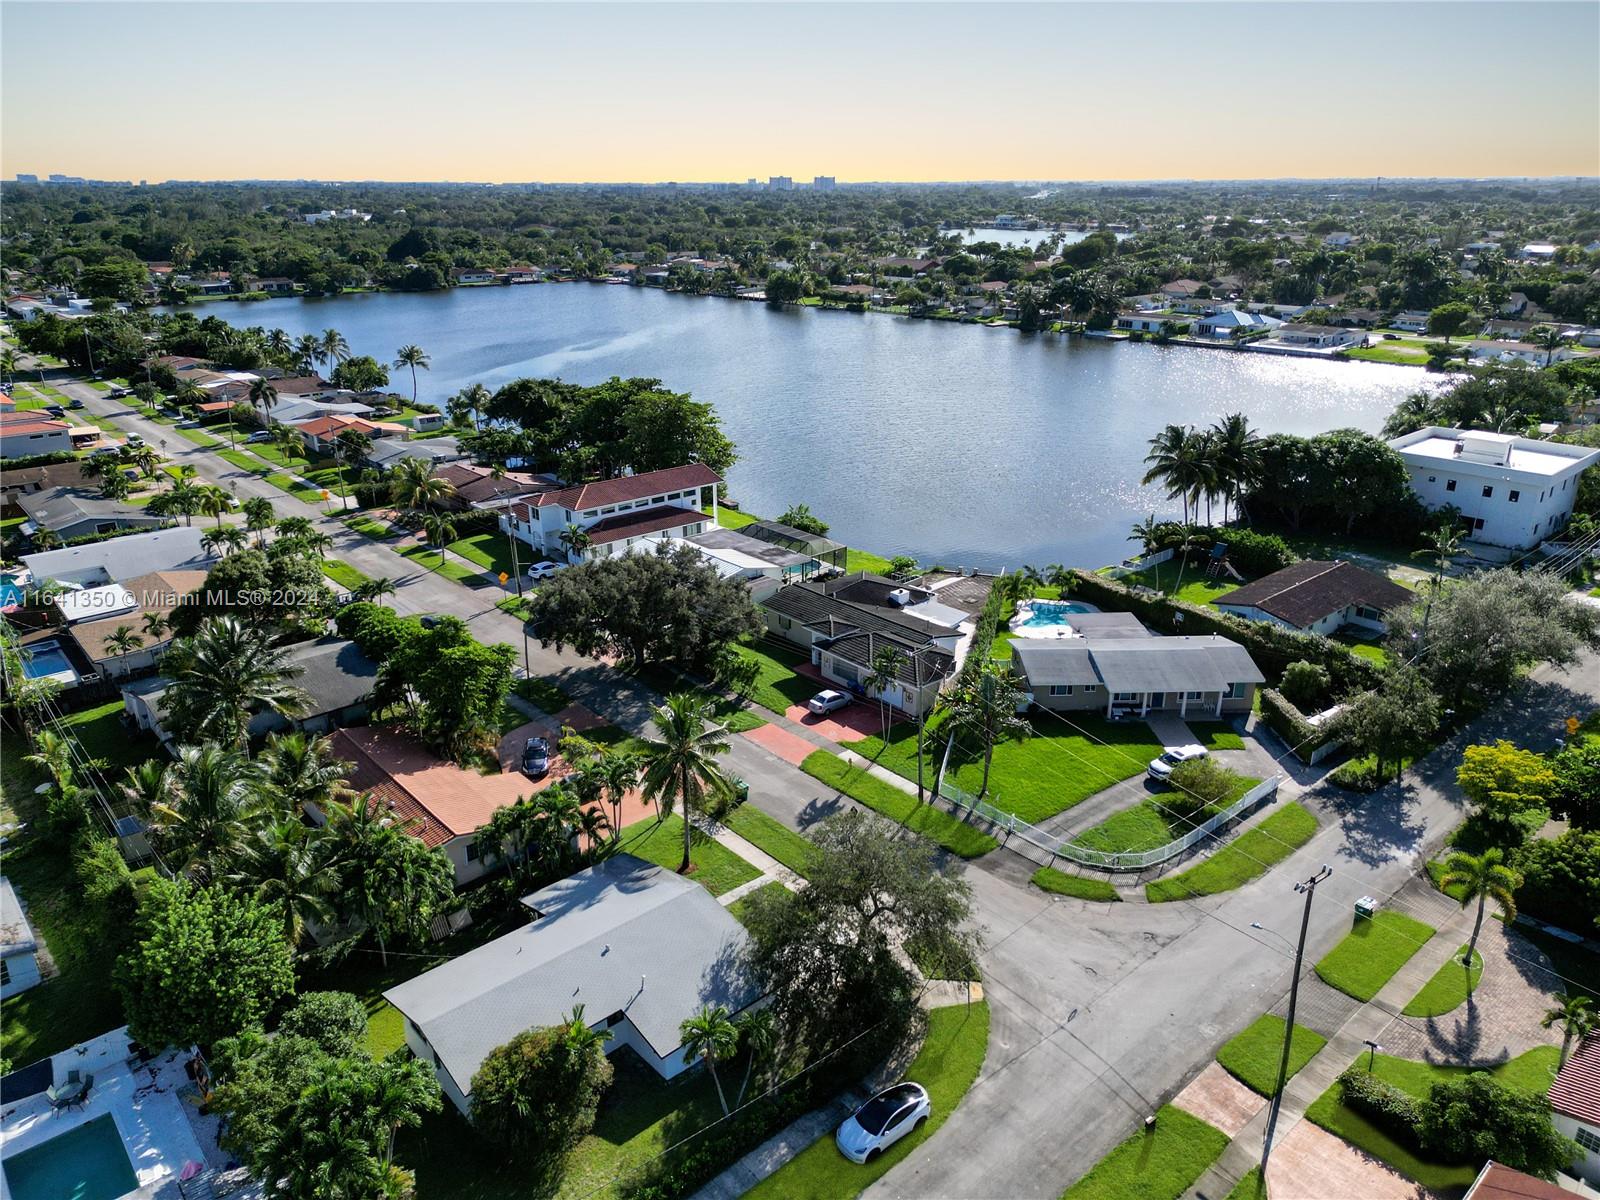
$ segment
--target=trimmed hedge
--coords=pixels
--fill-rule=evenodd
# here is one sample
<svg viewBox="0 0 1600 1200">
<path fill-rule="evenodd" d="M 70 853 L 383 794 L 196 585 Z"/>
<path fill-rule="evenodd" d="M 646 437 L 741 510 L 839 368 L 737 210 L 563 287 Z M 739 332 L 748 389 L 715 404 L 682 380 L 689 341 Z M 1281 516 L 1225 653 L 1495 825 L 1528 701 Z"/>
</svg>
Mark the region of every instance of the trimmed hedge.
<svg viewBox="0 0 1600 1200">
<path fill-rule="evenodd" d="M 70 451 L 56 451 L 42 454 L 0 458 L 0 463 L 6 471 L 21 470 L 34 467 L 60 464 L 75 461 L 78 457 L 77 453 Z"/>
<path fill-rule="evenodd" d="M 1216 634 L 1243 645 L 1271 683 L 1276 683 L 1291 662 L 1306 660 L 1327 668 L 1335 691 L 1339 696 L 1376 687 L 1380 673 L 1374 663 L 1356 656 L 1341 644 L 1316 635 L 1301 633 L 1268 623 L 1250 621 L 1207 608 L 1158 596 L 1139 594 L 1123 584 L 1080 568 L 1074 570 L 1073 596 L 1107 610 L 1132 612 L 1145 624 L 1165 634 L 1203 635 Z"/>
<path fill-rule="evenodd" d="M 1386 1132 L 1415 1147 L 1420 1147 L 1421 1102 L 1405 1091 L 1370 1073 L 1356 1063 L 1337 1077 L 1344 1103 L 1372 1121 Z"/>
<path fill-rule="evenodd" d="M 1328 729 L 1313 726 L 1299 709 L 1276 689 L 1265 687 L 1260 690 L 1260 715 L 1265 724 L 1282 739 L 1302 762 L 1308 762 L 1314 752 L 1333 739 Z"/>
</svg>

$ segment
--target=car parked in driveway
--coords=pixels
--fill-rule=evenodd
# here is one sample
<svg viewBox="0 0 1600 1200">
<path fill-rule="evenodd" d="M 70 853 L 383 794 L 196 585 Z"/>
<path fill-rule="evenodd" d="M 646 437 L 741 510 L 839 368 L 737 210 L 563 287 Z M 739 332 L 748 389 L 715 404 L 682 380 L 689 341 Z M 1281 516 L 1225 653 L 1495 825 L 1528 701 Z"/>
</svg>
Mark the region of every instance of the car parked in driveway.
<svg viewBox="0 0 1600 1200">
<path fill-rule="evenodd" d="M 851 703 L 851 697 L 846 693 L 832 689 L 826 689 L 819 692 L 809 700 L 807 706 L 810 712 L 817 715 L 826 715 L 842 709 Z"/>
<path fill-rule="evenodd" d="M 836 1134 L 836 1144 L 843 1155 L 855 1163 L 866 1163 L 922 1124 L 931 1113 L 931 1102 L 927 1092 L 919 1083 L 906 1081 L 877 1093 L 841 1124 Z"/>
<path fill-rule="evenodd" d="M 1158 782 L 1167 782 L 1174 768 L 1184 763 L 1208 757 L 1209 751 L 1198 743 L 1166 748 L 1161 755 L 1150 762 L 1147 768 L 1148 777 Z"/>
<path fill-rule="evenodd" d="M 544 737 L 529 737 L 525 744 L 521 759 L 521 769 L 524 774 L 533 779 L 541 778 L 548 773 L 550 764 L 549 743 Z"/>
<path fill-rule="evenodd" d="M 541 561 L 530 564 L 526 571 L 527 578 L 531 581 L 536 581 L 547 578 L 562 570 L 566 569 L 567 564 L 550 561 Z"/>
<path fill-rule="evenodd" d="M 273 437 L 272 433 L 266 430 L 260 430 L 249 435 L 245 440 L 246 444 L 252 444 L 271 441 Z"/>
</svg>

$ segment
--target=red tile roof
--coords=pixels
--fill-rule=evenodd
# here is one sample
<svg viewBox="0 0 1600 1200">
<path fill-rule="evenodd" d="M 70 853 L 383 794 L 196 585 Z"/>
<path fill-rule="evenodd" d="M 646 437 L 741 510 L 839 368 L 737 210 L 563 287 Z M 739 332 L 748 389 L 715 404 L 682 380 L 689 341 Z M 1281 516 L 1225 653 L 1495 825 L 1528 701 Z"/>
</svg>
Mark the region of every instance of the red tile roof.
<svg viewBox="0 0 1600 1200">
<path fill-rule="evenodd" d="M 606 518 L 590 526 L 586 530 L 593 544 L 602 545 L 634 537 L 680 527 L 691 523 L 709 521 L 709 517 L 699 511 L 671 505 L 664 505 Z"/>
<path fill-rule="evenodd" d="M 52 418 L 38 416 L 31 412 L 2 412 L 0 416 L 0 432 L 9 435 L 18 435 L 60 431 L 72 428 L 70 423 Z"/>
<path fill-rule="evenodd" d="M 557 505 L 577 511 L 613 504 L 645 499 L 664 492 L 721 483 L 723 479 L 703 463 L 682 466 L 605 480 L 542 494 L 536 501 L 537 506 Z"/>
<path fill-rule="evenodd" d="M 1600 1128 L 1600 1037 L 1590 1036 L 1583 1040 L 1559 1072 L 1548 1093 L 1553 1110 Z"/>
<path fill-rule="evenodd" d="M 1491 1161 L 1486 1165 L 1464 1200 L 1577 1200 L 1579 1193 Z"/>
</svg>

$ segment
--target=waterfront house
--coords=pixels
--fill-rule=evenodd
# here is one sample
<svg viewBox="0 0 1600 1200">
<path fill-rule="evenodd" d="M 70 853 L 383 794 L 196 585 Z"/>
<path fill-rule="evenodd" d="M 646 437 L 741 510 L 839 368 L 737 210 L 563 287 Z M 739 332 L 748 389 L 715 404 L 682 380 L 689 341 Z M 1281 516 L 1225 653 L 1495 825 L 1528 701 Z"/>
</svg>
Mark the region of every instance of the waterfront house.
<svg viewBox="0 0 1600 1200">
<path fill-rule="evenodd" d="M 470 459 L 471 455 L 461 450 L 454 436 L 441 436 L 432 438 L 407 440 L 387 439 L 374 444 L 367 457 L 368 462 L 381 471 L 387 471 L 404 459 L 419 459 L 437 467 Z"/>
<path fill-rule="evenodd" d="M 1251 712 L 1256 687 L 1266 679 L 1243 646 L 1216 635 L 1165 637 L 1136 633 L 1122 624 L 1102 631 L 1093 623 L 1074 618 L 1076 636 L 1050 640 L 1017 638 L 1011 642 L 1013 671 L 1033 704 L 1051 711 L 1100 711 L 1109 717 L 1121 715 L 1142 717 L 1154 712 L 1174 713 L 1180 717 L 1214 718 Z"/>
<path fill-rule="evenodd" d="M 1571 1172 L 1591 1185 L 1600 1187 L 1600 1036 L 1591 1034 L 1583 1039 L 1561 1067 L 1548 1091 L 1553 1122 L 1560 1133 L 1576 1142 L 1581 1152 L 1570 1168 Z"/>
<path fill-rule="evenodd" d="M 293 294 L 296 290 L 296 285 L 292 279 L 281 277 L 266 277 L 255 280 L 252 290 L 276 295 Z"/>
<path fill-rule="evenodd" d="M 1492 318 L 1483 325 L 1480 331 L 1481 338 L 1487 340 L 1521 341 L 1540 323 L 1533 321 Z"/>
<path fill-rule="evenodd" d="M 701 463 L 681 466 L 543 492 L 527 500 L 514 502 L 500 515 L 500 527 L 548 558 L 577 562 L 624 552 L 642 543 L 669 538 L 689 538 L 716 524 L 716 489 L 722 477 Z M 576 526 L 587 535 L 588 546 L 575 550 L 560 539 L 569 526 Z"/>
<path fill-rule="evenodd" d="M 1314 349 L 1328 349 L 1349 346 L 1365 345 L 1369 339 L 1362 330 L 1332 326 L 1292 323 L 1287 323 L 1280 326 L 1274 331 L 1273 340 L 1286 345 Z"/>
<path fill-rule="evenodd" d="M 1191 279 L 1179 279 L 1168 282 L 1158 289 L 1158 294 L 1170 300 L 1187 299 L 1198 295 L 1203 292 L 1209 297 L 1210 291 L 1209 286 L 1202 281 Z"/>
<path fill-rule="evenodd" d="M 1170 314 L 1160 313 L 1120 313 L 1116 319 L 1116 328 L 1127 331 L 1155 334 L 1160 333 L 1164 327 L 1173 332 L 1178 331 L 1179 319 Z"/>
<path fill-rule="evenodd" d="M 38 954 L 42 947 L 11 883 L 6 877 L 0 875 L 0 998 L 8 998 L 32 987 L 43 979 Z"/>
<path fill-rule="evenodd" d="M 332 454 L 336 450 L 338 439 L 344 432 L 354 432 L 372 440 L 405 435 L 407 428 L 397 423 L 374 422 L 355 416 L 333 414 L 314 417 L 308 420 L 291 423 L 300 435 L 308 451 L 317 454 Z"/>
<path fill-rule="evenodd" d="M 538 282 L 543 278 L 543 271 L 538 267 L 524 264 L 510 267 L 501 273 L 501 277 L 507 284 L 522 284 Z"/>
<path fill-rule="evenodd" d="M 560 484 L 553 476 L 512 471 L 506 471 L 498 475 L 491 468 L 466 462 L 448 464 L 437 469 L 435 473 L 455 490 L 440 502 L 441 507 L 459 511 L 470 509 L 503 509 L 513 501 L 559 488 Z"/>
<path fill-rule="evenodd" d="M 95 587 L 136 578 L 147 573 L 186 570 L 207 570 L 212 560 L 202 546 L 203 527 L 175 526 L 171 528 L 128 535 L 98 542 L 23 555 L 20 559 L 37 581 L 54 580 L 64 584 Z"/>
<path fill-rule="evenodd" d="M 1294 564 L 1216 598 L 1212 603 L 1218 610 L 1247 619 L 1268 622 L 1299 631 L 1329 635 L 1348 625 L 1373 633 L 1386 633 L 1385 613 L 1412 605 L 1415 593 L 1381 575 L 1349 562 L 1308 560 Z"/>
<path fill-rule="evenodd" d="M 43 530 L 52 532 L 64 541 L 88 535 L 109 533 L 120 529 L 159 528 L 170 523 L 171 518 L 150 513 L 147 509 L 104 497 L 95 489 L 78 486 L 60 486 L 16 497 L 27 518 L 20 528 L 28 534 Z"/>
<path fill-rule="evenodd" d="M 608 1054 L 627 1046 L 662 1079 L 675 1078 L 698 1060 L 684 1050 L 681 1025 L 707 1006 L 721 1006 L 735 1016 L 760 1001 L 760 990 L 739 966 L 746 939 L 742 926 L 699 884 L 629 854 L 619 854 L 522 898 L 532 917 L 531 923 L 387 990 L 383 996 L 403 1015 L 406 1043 L 416 1058 L 431 1065 L 444 1093 L 463 1115 L 470 1114 L 472 1080 L 488 1053 L 528 1030 L 562 1023 L 579 1004 L 588 1023 L 612 1034 L 603 1047 Z"/>
<path fill-rule="evenodd" d="M 1202 317 L 1192 325 L 1191 331 L 1195 336 L 1225 339 L 1256 332 L 1267 331 L 1278 327 L 1283 323 L 1276 318 L 1261 313 L 1235 309 L 1231 309 Z"/>
<path fill-rule="evenodd" d="M 1474 340 L 1465 345 L 1470 361 L 1507 364 L 1518 361 L 1538 368 L 1574 357 L 1574 351 L 1567 345 L 1548 350 L 1534 343 L 1496 340 Z"/>
<path fill-rule="evenodd" d="M 8 412 L 0 413 L 0 458 L 17 458 L 73 450 L 72 431 L 74 427 L 68 422 L 50 417 L 38 411 Z"/>
<path fill-rule="evenodd" d="M 1392 317 L 1389 322 L 1390 327 L 1398 330 L 1410 332 L 1423 333 L 1427 331 L 1430 313 L 1422 310 L 1405 310 Z"/>
<path fill-rule="evenodd" d="M 495 275 L 492 269 L 476 267 L 457 267 L 450 270 L 450 278 L 453 284 L 466 285 L 492 283 L 495 279 Z"/>
<path fill-rule="evenodd" d="M 1579 476 L 1600 460 L 1600 449 L 1488 432 L 1429 426 L 1389 442 L 1406 464 L 1413 491 L 1430 511 L 1449 506 L 1459 510 L 1462 528 L 1474 542 L 1515 550 L 1528 550 L 1562 530 L 1571 518 Z"/>
</svg>

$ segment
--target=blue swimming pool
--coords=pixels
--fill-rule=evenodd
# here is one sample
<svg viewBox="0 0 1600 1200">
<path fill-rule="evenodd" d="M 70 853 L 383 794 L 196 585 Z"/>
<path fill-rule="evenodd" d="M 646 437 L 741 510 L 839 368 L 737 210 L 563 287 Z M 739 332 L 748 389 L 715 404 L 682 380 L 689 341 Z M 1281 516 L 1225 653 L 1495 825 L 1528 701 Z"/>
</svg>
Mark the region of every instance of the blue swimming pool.
<svg viewBox="0 0 1600 1200">
<path fill-rule="evenodd" d="M 0 611 L 21 606 L 24 601 L 24 592 L 13 575 L 5 574 L 0 574 Z"/>
<path fill-rule="evenodd" d="M 46 641 L 27 646 L 23 658 L 23 671 L 26 678 L 35 679 L 61 677 L 65 683 L 77 679 L 77 673 L 61 644 L 55 641 Z"/>
<path fill-rule="evenodd" d="M 1063 601 L 1033 600 L 1025 602 L 1028 606 L 1028 612 L 1021 620 L 1013 623 L 1013 628 L 1037 628 L 1070 624 L 1070 615 L 1097 611 L 1091 606 L 1077 602 Z"/>
<path fill-rule="evenodd" d="M 115 1200 L 140 1186 L 112 1116 L 107 1114 L 87 1122 L 70 1131 L 6 1159 L 4 1169 L 12 1200 Z"/>
</svg>

